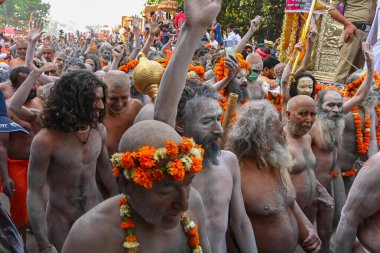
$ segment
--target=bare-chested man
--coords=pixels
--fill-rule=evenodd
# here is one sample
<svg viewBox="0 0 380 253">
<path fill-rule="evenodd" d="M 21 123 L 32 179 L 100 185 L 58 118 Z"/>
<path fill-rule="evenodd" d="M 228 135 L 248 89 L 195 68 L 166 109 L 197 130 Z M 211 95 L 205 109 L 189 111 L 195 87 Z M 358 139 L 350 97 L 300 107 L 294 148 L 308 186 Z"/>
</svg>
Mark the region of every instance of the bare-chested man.
<svg viewBox="0 0 380 253">
<path fill-rule="evenodd" d="M 374 56 L 371 48 L 367 43 L 363 43 L 362 47 L 368 69 L 367 75 L 362 84 L 355 95 L 345 102 L 344 102 L 341 94 L 335 91 L 327 90 L 323 91 L 318 94 L 317 109 L 316 121 L 311 130 L 310 135 L 312 139 L 312 148 L 314 153 L 317 158 L 317 164 L 315 170 L 316 179 L 331 193 L 332 172 L 335 167 L 337 155 L 337 148 L 340 144 L 342 135 L 344 128 L 344 115 L 350 112 L 357 106 L 363 103 L 367 96 L 370 90 L 372 82 L 374 70 Z"/>
<path fill-rule="evenodd" d="M 118 70 L 111 70 L 105 74 L 104 80 L 108 88 L 106 112 L 106 116 L 104 122 L 107 132 L 107 146 L 109 155 L 112 156 L 118 149 L 119 141 L 124 133 L 133 123 L 136 116 L 142 107 L 142 103 L 139 101 L 130 97 L 131 79 L 126 73 Z"/>
<path fill-rule="evenodd" d="M 160 160 L 159 164 L 154 165 L 150 170 L 160 170 L 163 176 L 158 179 L 151 177 L 146 181 L 138 181 L 137 175 L 143 176 L 138 168 L 134 167 L 133 178 L 124 176 L 125 167 L 117 162 L 124 153 L 125 157 L 132 152 L 139 154 L 143 148 L 154 148 L 163 150 L 168 140 L 177 145 L 183 140 L 177 132 L 171 127 L 163 122 L 148 120 L 136 124 L 129 128 L 123 136 L 120 142 L 118 159 L 113 159 L 114 166 L 119 168 L 118 184 L 122 194 L 106 200 L 79 218 L 73 226 L 65 242 L 62 253 L 81 253 L 85 252 L 102 253 L 113 253 L 136 252 L 143 252 L 166 253 L 185 253 L 198 252 L 211 253 L 206 233 L 204 208 L 199 193 L 191 186 L 193 178 L 201 176 L 193 173 L 185 172 L 182 179 L 174 179 L 165 168 L 172 161 L 168 158 Z M 194 222 L 189 228 L 193 228 L 193 225 L 197 225 L 198 239 L 187 236 L 180 221 L 182 212 L 186 212 L 189 218 Z M 190 246 L 188 242 L 196 242 L 199 241 L 198 247 Z M 155 156 L 151 153 L 147 158 L 152 160 Z M 187 158 L 178 153 L 179 158 Z M 133 228 L 128 228 L 128 224 L 133 224 Z"/>
<path fill-rule="evenodd" d="M 240 172 L 236 156 L 232 153 L 227 151 L 220 151 L 219 140 L 223 131 L 221 127 L 220 119 L 222 111 L 213 95 L 205 96 L 201 98 L 187 96 L 184 90 L 188 69 L 198 43 L 207 29 L 211 24 L 219 10 L 221 1 L 196 0 L 194 1 L 187 1 L 188 7 L 185 7 L 186 21 L 182 28 L 180 37 L 175 50 L 161 80 L 159 91 L 154 109 L 154 118 L 167 123 L 174 127 L 176 125 L 178 131 L 185 136 L 192 137 L 201 144 L 205 145 L 206 152 L 203 172 L 194 179 L 194 186 L 199 191 L 205 204 L 206 214 L 207 233 L 212 251 L 220 253 L 226 252 L 226 242 L 225 238 L 229 217 L 232 228 L 242 252 L 257 252 L 253 231 L 244 207 L 240 183 Z M 177 112 L 177 108 L 173 105 L 184 108 L 186 115 Z M 209 87 L 203 86 L 208 90 L 205 94 L 212 94 L 216 92 Z M 180 98 L 183 92 L 185 97 Z"/>
<path fill-rule="evenodd" d="M 342 145 L 338 147 L 337 156 L 337 169 L 342 172 L 345 184 L 346 194 L 348 192 L 361 165 L 370 157 L 374 155 L 378 152 L 378 148 L 376 134 L 377 116 L 374 107 L 377 103 L 376 91 L 371 90 L 362 104 L 358 106 L 357 111 L 353 111 L 346 114 L 344 118 L 345 122 L 345 127 L 343 133 Z M 362 124 L 361 129 L 364 137 L 369 131 L 370 137 L 368 149 L 360 150 L 358 149 L 356 124 L 354 118 L 359 116 Z M 363 70 L 358 70 L 351 74 L 346 83 L 351 83 L 361 77 L 366 72 Z M 368 116 L 371 122 L 369 129 L 365 126 L 365 121 Z"/>
<path fill-rule="evenodd" d="M 104 108 L 106 87 L 104 83 L 92 74 L 86 71 L 74 71 L 65 75 L 56 83 L 44 105 L 42 118 L 44 127 L 35 137 L 31 146 L 30 162 L 28 177 L 28 195 L 27 199 L 31 225 L 38 245 L 41 252 L 60 252 L 67 235 L 73 223 L 82 215 L 101 201 L 95 179 L 95 174 L 97 170 L 111 197 L 117 193 L 117 186 L 115 181 L 112 177 L 111 169 L 106 144 L 106 128 L 100 124 L 105 114 Z M 49 199 L 46 213 L 42 196 L 42 190 L 45 183 L 49 185 Z"/>
<path fill-rule="evenodd" d="M 17 67 L 20 67 L 25 65 L 26 53 L 28 45 L 27 41 L 20 39 L 22 40 L 17 41 L 16 44 L 16 50 L 18 57 L 12 60 L 9 65 L 12 70 Z"/>
<path fill-rule="evenodd" d="M 291 175 L 292 182 L 296 191 L 298 205 L 308 218 L 313 223 L 317 220 L 318 233 L 322 241 L 322 247 L 321 252 L 329 252 L 329 245 L 332 232 L 333 207 L 334 205 L 333 200 L 324 187 L 317 181 L 314 173 L 314 169 L 316 165 L 316 158 L 313 153 L 311 146 L 311 138 L 309 132 L 315 120 L 316 110 L 316 106 L 314 101 L 311 97 L 304 95 L 298 95 L 288 101 L 286 114 L 288 123 L 285 129 L 287 134 L 288 148 L 293 160 Z M 317 209 L 319 215 L 317 216 Z"/>
<path fill-rule="evenodd" d="M 221 149 L 219 142 L 223 132 L 220 120 L 222 114 L 222 110 L 216 99 L 216 95 L 210 87 L 197 84 L 191 84 L 186 86 L 180 101 L 177 116 L 177 131 L 186 136 L 191 137 L 205 148 L 204 169 L 200 177 L 195 177 L 193 185 L 200 192 L 206 210 L 207 232 L 213 252 L 226 252 L 226 245 L 225 236 L 229 220 L 238 243 L 239 248 L 244 252 L 256 252 L 256 247 L 252 228 L 245 210 L 241 190 L 239 165 L 236 156 L 232 153 Z"/>
<path fill-rule="evenodd" d="M 318 252 L 321 243 L 311 223 L 303 213 L 296 201 L 296 193 L 293 187 L 289 172 L 292 168 L 292 158 L 286 146 L 285 135 L 278 113 L 271 103 L 265 100 L 260 100 L 244 105 L 239 111 L 238 119 L 229 137 L 230 148 L 238 157 L 241 170 L 242 190 L 245 206 L 253 227 L 259 253 L 293 253 L 299 243 L 306 252 Z"/>
<path fill-rule="evenodd" d="M 370 252 L 376 253 L 380 252 L 380 240 L 379 242 L 380 230 L 379 226 L 380 220 L 380 194 L 379 190 L 380 174 L 379 170 L 380 162 L 380 153 L 377 153 L 368 160 L 361 169 L 354 182 L 348 195 L 347 200 L 343 208 L 341 217 L 336 234 L 336 238 L 334 252 L 337 253 L 358 252 L 353 250 L 356 236 L 364 247 Z"/>
</svg>

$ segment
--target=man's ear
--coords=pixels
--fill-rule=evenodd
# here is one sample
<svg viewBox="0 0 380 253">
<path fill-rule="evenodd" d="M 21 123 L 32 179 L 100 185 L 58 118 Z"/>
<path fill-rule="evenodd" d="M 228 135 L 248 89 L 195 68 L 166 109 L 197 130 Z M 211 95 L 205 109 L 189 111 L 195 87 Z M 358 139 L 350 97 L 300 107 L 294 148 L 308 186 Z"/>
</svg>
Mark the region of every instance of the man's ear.
<svg viewBox="0 0 380 253">
<path fill-rule="evenodd" d="M 176 121 L 175 130 L 181 135 L 183 135 L 184 131 L 183 121 L 177 118 Z"/>
<path fill-rule="evenodd" d="M 286 111 L 286 115 L 288 122 L 290 119 L 290 115 L 292 114 L 288 111 Z"/>
</svg>

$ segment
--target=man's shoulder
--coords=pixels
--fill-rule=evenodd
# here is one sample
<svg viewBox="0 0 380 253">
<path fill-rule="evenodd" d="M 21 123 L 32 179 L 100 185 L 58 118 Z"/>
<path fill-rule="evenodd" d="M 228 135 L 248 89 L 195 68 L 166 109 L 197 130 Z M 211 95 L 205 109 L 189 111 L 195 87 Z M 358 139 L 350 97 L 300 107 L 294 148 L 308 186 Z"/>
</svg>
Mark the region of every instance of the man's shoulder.
<svg viewBox="0 0 380 253">
<path fill-rule="evenodd" d="M 222 150 L 220 155 L 219 158 L 220 161 L 222 166 L 224 165 L 231 171 L 235 171 L 237 167 L 238 168 L 239 168 L 237 156 L 232 152 L 227 150 Z"/>
</svg>

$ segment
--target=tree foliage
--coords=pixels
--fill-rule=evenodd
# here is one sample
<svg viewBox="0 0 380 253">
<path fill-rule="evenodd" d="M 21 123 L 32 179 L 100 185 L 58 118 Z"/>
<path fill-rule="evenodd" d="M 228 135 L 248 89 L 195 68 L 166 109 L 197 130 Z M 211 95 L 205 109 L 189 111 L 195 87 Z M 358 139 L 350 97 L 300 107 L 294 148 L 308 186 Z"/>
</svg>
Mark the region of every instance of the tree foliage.
<svg viewBox="0 0 380 253">
<path fill-rule="evenodd" d="M 50 3 L 45 3 L 40 0 L 6 0 L 4 4 L 0 5 L 0 27 L 8 26 L 15 27 L 20 29 L 24 29 L 28 27 L 30 14 L 33 12 L 33 19 L 39 18 L 43 20 L 47 24 L 49 17 Z"/>
<path fill-rule="evenodd" d="M 259 41 L 266 39 L 274 40 L 280 36 L 286 1 L 282 0 L 223 0 L 221 11 L 217 19 L 224 29 L 230 22 L 240 31 L 242 36 L 248 30 L 250 23 L 249 21 L 253 19 L 257 15 L 263 17 L 260 30 L 256 32 L 254 37 Z M 158 4 L 163 0 L 147 0 L 147 5 L 154 5 Z M 180 6 L 183 4 L 183 0 L 177 0 Z"/>
</svg>

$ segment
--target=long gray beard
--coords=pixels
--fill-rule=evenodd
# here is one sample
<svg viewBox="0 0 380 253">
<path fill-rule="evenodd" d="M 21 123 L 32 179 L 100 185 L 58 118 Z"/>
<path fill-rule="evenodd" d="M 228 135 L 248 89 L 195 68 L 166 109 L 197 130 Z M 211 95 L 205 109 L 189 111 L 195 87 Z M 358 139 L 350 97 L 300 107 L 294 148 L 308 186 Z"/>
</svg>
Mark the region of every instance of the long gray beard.
<svg viewBox="0 0 380 253">
<path fill-rule="evenodd" d="M 322 140 L 328 149 L 332 151 L 333 149 L 338 147 L 341 143 L 343 131 L 345 126 L 345 122 L 343 117 L 334 119 L 334 118 L 329 117 L 328 113 L 321 112 L 317 114 L 316 121 L 317 126 Z"/>
<path fill-rule="evenodd" d="M 293 165 L 293 161 L 292 157 L 287 148 L 286 145 L 282 145 L 278 143 L 275 143 L 272 149 L 267 156 L 267 157 L 266 161 L 269 166 L 273 168 L 278 168 L 279 170 L 280 179 L 286 195 L 289 197 L 293 198 L 295 197 L 295 193 L 294 188 L 291 181 L 289 172 L 290 173 Z"/>
</svg>

